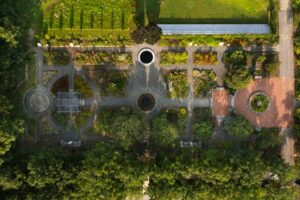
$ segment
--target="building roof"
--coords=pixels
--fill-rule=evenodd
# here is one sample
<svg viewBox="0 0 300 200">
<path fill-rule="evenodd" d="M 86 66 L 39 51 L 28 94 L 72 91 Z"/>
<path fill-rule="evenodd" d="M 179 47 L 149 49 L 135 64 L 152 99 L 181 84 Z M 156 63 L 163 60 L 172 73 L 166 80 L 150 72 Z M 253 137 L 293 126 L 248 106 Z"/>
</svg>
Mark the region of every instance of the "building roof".
<svg viewBox="0 0 300 200">
<path fill-rule="evenodd" d="M 80 94 L 76 92 L 58 92 L 57 95 L 56 100 L 56 104 L 57 112 L 60 113 L 76 113 L 80 112 L 80 108 L 81 104 Z"/>
<path fill-rule="evenodd" d="M 159 24 L 162 30 L 163 34 L 167 34 L 165 35 L 172 34 L 208 34 L 206 35 L 213 34 L 267 34 L 271 32 L 268 24 Z"/>
</svg>

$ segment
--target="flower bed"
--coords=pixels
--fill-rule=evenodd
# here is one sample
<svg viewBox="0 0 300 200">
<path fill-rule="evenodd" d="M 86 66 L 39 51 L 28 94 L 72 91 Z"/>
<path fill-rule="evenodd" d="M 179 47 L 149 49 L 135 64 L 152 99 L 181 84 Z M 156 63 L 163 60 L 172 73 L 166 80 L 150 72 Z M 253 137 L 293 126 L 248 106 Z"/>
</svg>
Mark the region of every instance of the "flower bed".
<svg viewBox="0 0 300 200">
<path fill-rule="evenodd" d="M 101 96 L 120 96 L 125 95 L 126 91 L 125 92 L 126 89 L 128 73 L 127 71 L 110 71 L 102 70 L 100 71 L 88 71 L 88 76 L 96 82 L 97 82 L 99 89 L 100 87 L 100 92 Z"/>
<path fill-rule="evenodd" d="M 217 86 L 217 77 L 213 70 L 193 70 L 193 74 L 194 90 L 194 95 L 197 97 L 207 97 L 210 91 Z"/>
<path fill-rule="evenodd" d="M 188 81 L 187 72 L 185 71 L 170 71 L 166 76 L 166 80 L 167 84 L 168 94 L 170 98 L 183 98 L 187 97 L 188 93 Z"/>
<path fill-rule="evenodd" d="M 270 105 L 270 102 L 268 96 L 265 94 L 260 92 L 255 94 L 250 97 L 250 104 L 251 110 L 257 113 L 261 113 L 266 112 Z"/>
<path fill-rule="evenodd" d="M 43 64 L 48 66 L 59 65 L 68 65 L 70 61 L 70 53 L 66 51 L 62 50 L 50 50 L 48 51 L 44 51 L 43 54 Z"/>
<path fill-rule="evenodd" d="M 108 65 L 106 64 L 113 65 L 125 65 L 132 64 L 132 54 L 128 52 L 122 52 L 124 53 L 116 52 L 96 52 L 92 51 L 90 52 L 78 52 L 76 56 L 76 65 Z"/>
<path fill-rule="evenodd" d="M 75 88 L 76 91 L 79 92 L 82 98 L 92 97 L 93 96 L 93 92 L 89 85 L 88 86 L 88 82 L 78 75 L 76 75 L 74 80 Z"/>
<path fill-rule="evenodd" d="M 194 64 L 199 65 L 214 65 L 218 63 L 217 52 L 195 52 L 194 55 Z"/>
<path fill-rule="evenodd" d="M 181 64 L 186 64 L 187 62 L 188 56 L 187 52 L 169 52 L 165 51 L 160 53 L 160 64 L 164 65 Z"/>
</svg>

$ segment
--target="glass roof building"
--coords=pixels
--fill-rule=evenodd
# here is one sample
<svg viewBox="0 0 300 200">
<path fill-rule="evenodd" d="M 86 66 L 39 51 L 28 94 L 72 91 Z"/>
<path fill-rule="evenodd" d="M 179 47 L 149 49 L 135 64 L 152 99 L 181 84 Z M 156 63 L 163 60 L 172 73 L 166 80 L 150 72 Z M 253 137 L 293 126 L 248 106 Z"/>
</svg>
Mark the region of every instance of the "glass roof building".
<svg viewBox="0 0 300 200">
<path fill-rule="evenodd" d="M 167 35 L 174 34 L 202 34 L 206 35 L 215 34 L 268 34 L 271 32 L 270 28 L 268 24 L 159 24 L 162 30 L 163 34 Z"/>
</svg>

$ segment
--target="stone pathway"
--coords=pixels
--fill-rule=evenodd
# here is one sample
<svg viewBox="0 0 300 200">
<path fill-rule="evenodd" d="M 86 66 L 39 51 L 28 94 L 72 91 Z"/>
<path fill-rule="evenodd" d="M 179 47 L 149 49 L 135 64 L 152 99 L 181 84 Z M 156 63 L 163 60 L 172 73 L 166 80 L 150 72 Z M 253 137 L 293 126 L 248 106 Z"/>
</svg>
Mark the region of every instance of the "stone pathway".
<svg viewBox="0 0 300 200">
<path fill-rule="evenodd" d="M 188 63 L 180 65 L 160 66 L 160 51 L 166 51 L 178 50 L 178 48 L 170 47 L 163 47 L 155 45 L 151 45 L 141 44 L 134 47 L 60 47 L 50 47 L 53 49 L 64 49 L 70 52 L 71 56 L 69 65 L 65 66 L 43 66 L 43 60 L 42 51 L 49 49 L 45 47 L 39 48 L 37 55 L 38 61 L 37 65 L 38 85 L 43 87 L 43 74 L 48 72 L 55 71 L 57 72 L 46 85 L 49 91 L 54 83 L 63 76 L 68 76 L 69 80 L 69 88 L 72 92 L 74 88 L 74 80 L 75 74 L 79 74 L 87 80 L 94 93 L 94 97 L 89 99 L 85 99 L 85 105 L 89 106 L 94 105 L 102 107 L 130 106 L 136 109 L 136 100 L 139 95 L 146 92 L 153 94 L 156 99 L 157 105 L 153 111 L 146 116 L 149 120 L 160 112 L 161 109 L 173 107 L 174 108 L 186 107 L 188 110 L 188 116 L 186 130 L 188 138 L 192 138 L 193 109 L 196 107 L 210 107 L 210 98 L 195 98 L 194 93 L 194 87 L 192 73 L 193 69 L 202 69 L 213 70 L 216 74 L 218 78 L 218 85 L 223 87 L 223 77 L 225 76 L 226 70 L 222 62 L 222 58 L 225 51 L 235 49 L 232 47 L 201 47 L 191 46 L 182 49 L 188 52 Z M 105 97 L 100 95 L 98 85 L 93 81 L 86 77 L 86 70 L 97 70 L 98 66 L 79 67 L 74 64 L 76 52 L 89 51 L 95 51 L 118 52 L 131 52 L 133 59 L 133 65 L 123 66 L 105 66 L 112 70 L 127 70 L 131 71 L 127 88 L 128 95 L 124 97 Z M 166 84 L 163 75 L 163 70 L 186 70 L 188 79 L 189 89 L 187 98 L 179 99 L 171 99 L 167 97 Z M 193 62 L 193 54 L 197 51 L 212 51 L 217 52 L 218 64 L 214 65 L 195 65 Z M 73 123 L 69 122 L 67 129 L 56 123 L 52 118 L 50 113 L 44 117 L 48 118 L 49 123 L 58 131 L 70 135 L 70 131 L 66 130 L 72 130 L 77 134 L 81 134 L 92 126 L 96 116 L 94 115 L 89 118 L 85 126 L 81 128 L 79 132 L 73 130 Z M 154 53 L 156 58 L 153 64 L 145 66 L 138 61 L 138 54 L 142 48 L 150 48 Z M 278 51 L 278 46 L 266 46 L 260 47 L 253 46 L 242 48 L 247 51 Z"/>
</svg>

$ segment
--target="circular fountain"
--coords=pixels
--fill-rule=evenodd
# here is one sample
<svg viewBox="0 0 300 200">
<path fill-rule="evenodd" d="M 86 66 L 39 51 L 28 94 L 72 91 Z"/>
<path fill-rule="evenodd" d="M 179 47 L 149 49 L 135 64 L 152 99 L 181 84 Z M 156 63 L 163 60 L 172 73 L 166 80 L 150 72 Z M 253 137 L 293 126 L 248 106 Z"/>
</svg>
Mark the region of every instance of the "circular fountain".
<svg viewBox="0 0 300 200">
<path fill-rule="evenodd" d="M 150 49 L 146 48 L 144 49 L 143 49 L 139 52 L 138 57 L 139 62 L 140 62 L 145 65 L 149 65 L 153 63 L 155 59 L 155 57 L 154 52 Z"/>
<path fill-rule="evenodd" d="M 137 99 L 137 105 L 138 109 L 139 109 L 144 112 L 148 112 L 152 111 L 155 107 L 156 103 L 156 99 L 155 98 L 152 94 L 148 93 L 144 93 L 140 95 Z"/>
</svg>

